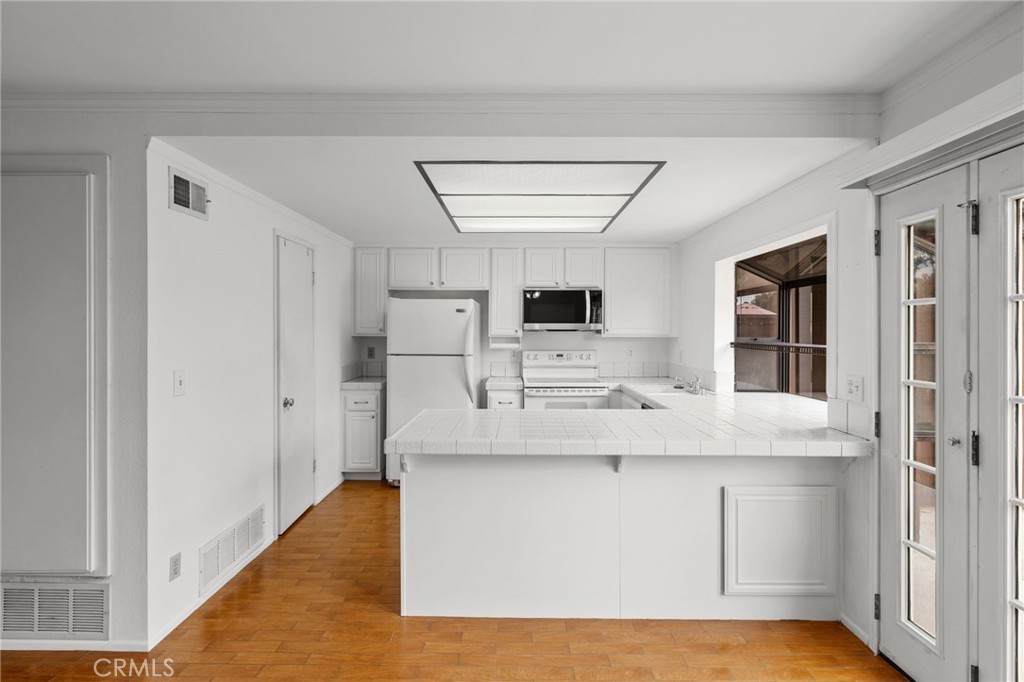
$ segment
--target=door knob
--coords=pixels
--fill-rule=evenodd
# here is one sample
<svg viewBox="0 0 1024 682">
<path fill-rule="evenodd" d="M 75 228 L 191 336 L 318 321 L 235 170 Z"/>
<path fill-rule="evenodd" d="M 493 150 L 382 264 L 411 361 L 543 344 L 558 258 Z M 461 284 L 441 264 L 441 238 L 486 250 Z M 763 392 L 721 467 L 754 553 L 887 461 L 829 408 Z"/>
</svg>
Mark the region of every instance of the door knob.
<svg viewBox="0 0 1024 682">
<path fill-rule="evenodd" d="M 961 439 L 953 436 L 947 437 L 947 443 L 951 446 L 955 447 L 961 445 Z"/>
<path fill-rule="evenodd" d="M 294 406 L 295 402 L 294 398 L 292 398 L 286 397 L 283 402 L 283 407 L 285 408 L 289 408 L 293 406 Z"/>
</svg>

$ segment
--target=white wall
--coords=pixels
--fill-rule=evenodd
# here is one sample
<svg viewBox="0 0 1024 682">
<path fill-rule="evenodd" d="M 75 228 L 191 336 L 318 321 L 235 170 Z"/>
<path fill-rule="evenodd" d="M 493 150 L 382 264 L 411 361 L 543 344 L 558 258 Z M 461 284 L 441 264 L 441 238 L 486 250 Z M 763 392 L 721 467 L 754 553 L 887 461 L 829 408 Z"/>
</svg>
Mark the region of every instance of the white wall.
<svg viewBox="0 0 1024 682">
<path fill-rule="evenodd" d="M 275 529 L 275 358 L 274 353 L 275 233 L 281 233 L 313 245 L 317 278 L 315 296 L 317 500 L 340 483 L 342 450 L 340 385 L 343 361 L 357 352 L 347 331 L 351 318 L 352 249 L 346 241 L 155 139 L 148 154 L 148 469 L 148 624 L 151 644 L 155 644 L 198 605 L 198 549 L 263 504 L 266 510 L 265 543 L 273 542 Z M 207 222 L 168 208 L 168 165 L 209 182 L 210 212 Z M 187 382 L 186 395 L 172 397 L 172 372 L 184 369 Z M 182 573 L 173 583 L 168 580 L 169 557 L 182 552 Z"/>
</svg>

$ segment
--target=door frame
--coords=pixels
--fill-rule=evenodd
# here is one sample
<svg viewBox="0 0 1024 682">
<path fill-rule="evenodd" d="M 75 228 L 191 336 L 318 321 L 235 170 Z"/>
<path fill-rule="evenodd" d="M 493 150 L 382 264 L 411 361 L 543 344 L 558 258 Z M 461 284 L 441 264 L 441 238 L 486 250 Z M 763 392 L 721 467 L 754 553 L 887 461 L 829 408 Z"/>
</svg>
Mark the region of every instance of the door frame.
<svg viewBox="0 0 1024 682">
<path fill-rule="evenodd" d="M 315 280 L 317 248 L 309 241 L 295 236 L 288 232 L 275 228 L 272 235 L 273 281 L 272 291 L 273 323 L 272 343 L 274 360 L 272 369 L 273 377 L 273 408 L 274 412 L 273 427 L 274 440 L 273 444 L 274 452 L 273 480 L 274 492 L 274 530 L 275 538 L 281 536 L 280 503 L 280 414 L 279 407 L 282 401 L 279 382 L 280 345 L 279 330 L 279 239 L 282 238 L 306 247 L 312 251 L 311 264 L 313 274 L 312 297 L 313 355 L 312 362 L 315 378 L 316 372 L 316 306 L 317 302 Z M 316 463 L 315 435 L 317 431 L 315 381 L 314 384 L 313 399 L 314 461 Z M 317 503 L 316 488 L 318 471 L 314 468 L 312 498 L 314 507 Z"/>
</svg>

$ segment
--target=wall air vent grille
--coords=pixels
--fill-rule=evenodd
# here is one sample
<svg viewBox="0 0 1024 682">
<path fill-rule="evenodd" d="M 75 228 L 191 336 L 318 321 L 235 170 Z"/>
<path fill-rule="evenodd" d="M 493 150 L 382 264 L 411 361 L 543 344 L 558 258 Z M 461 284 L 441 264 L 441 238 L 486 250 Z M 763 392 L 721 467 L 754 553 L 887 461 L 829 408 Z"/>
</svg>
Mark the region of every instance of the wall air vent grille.
<svg viewBox="0 0 1024 682">
<path fill-rule="evenodd" d="M 262 505 L 250 514 L 201 548 L 199 554 L 200 577 L 199 590 L 201 597 L 223 583 L 223 578 L 228 574 L 244 559 L 263 544 L 264 507 Z"/>
<path fill-rule="evenodd" d="M 2 632 L 4 637 L 14 639 L 83 639 L 104 640 L 108 638 L 108 626 L 109 618 L 108 603 L 109 587 L 105 584 L 10 583 L 2 585 Z"/>
<path fill-rule="evenodd" d="M 169 208 L 203 219 L 208 219 L 208 188 L 205 183 L 174 168 L 169 168 Z"/>
</svg>

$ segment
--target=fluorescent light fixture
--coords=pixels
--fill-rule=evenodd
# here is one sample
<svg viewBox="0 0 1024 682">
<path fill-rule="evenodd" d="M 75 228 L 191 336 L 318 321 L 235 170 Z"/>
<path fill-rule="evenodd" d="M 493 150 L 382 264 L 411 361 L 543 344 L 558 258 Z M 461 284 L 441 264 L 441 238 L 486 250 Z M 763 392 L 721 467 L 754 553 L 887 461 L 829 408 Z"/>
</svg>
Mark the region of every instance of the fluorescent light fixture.
<svg viewBox="0 0 1024 682">
<path fill-rule="evenodd" d="M 415 164 L 448 218 L 459 232 L 597 233 L 605 231 L 661 168 L 665 162 L 639 161 L 422 161 Z"/>
</svg>

